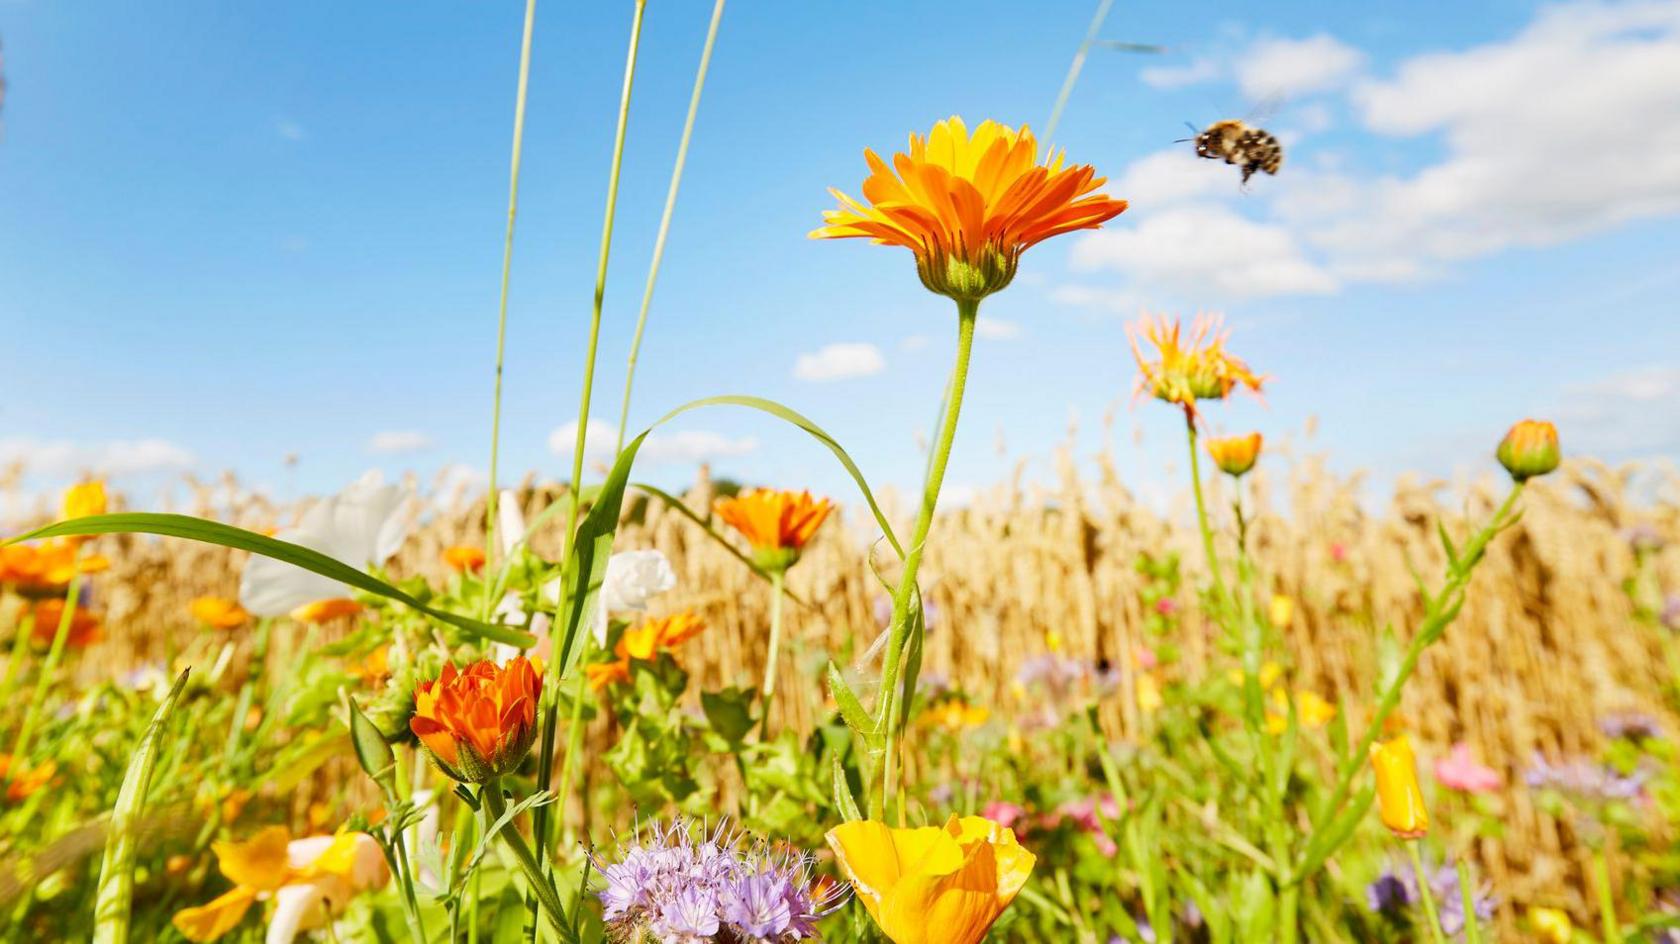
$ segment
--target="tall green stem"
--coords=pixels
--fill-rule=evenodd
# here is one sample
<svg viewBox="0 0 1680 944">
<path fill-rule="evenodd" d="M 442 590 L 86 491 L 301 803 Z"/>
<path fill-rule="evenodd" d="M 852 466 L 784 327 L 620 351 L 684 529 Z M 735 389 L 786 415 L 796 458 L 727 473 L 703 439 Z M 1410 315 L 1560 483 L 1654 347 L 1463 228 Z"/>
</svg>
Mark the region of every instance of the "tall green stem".
<svg viewBox="0 0 1680 944">
<path fill-rule="evenodd" d="M 587 686 L 587 672 L 577 671 L 573 680 L 571 710 L 568 722 L 568 733 L 566 747 L 562 762 L 561 777 L 557 793 L 557 803 L 563 804 L 569 799 L 573 780 L 575 760 L 581 751 L 583 728 L 582 708 Z M 583 641 L 577 665 L 587 665 L 595 640 L 593 633 L 586 633 Z M 569 823 L 565 830 L 568 844 L 572 835 Z"/>
<path fill-rule="evenodd" d="M 513 823 L 509 822 L 500 830 L 499 835 L 519 866 L 548 921 L 564 940 L 570 938 L 570 930 L 563 905 L 550 879 Z M 482 786 L 479 796 L 486 816 L 485 828 L 486 834 L 507 812 L 499 781 L 492 781 Z"/>
<path fill-rule="evenodd" d="M 770 570 L 771 590 L 771 612 L 770 629 L 763 683 L 761 689 L 762 697 L 761 740 L 767 738 L 769 733 L 769 718 L 774 697 L 779 657 L 779 647 L 783 615 L 783 590 L 785 582 L 785 570 L 780 568 Z"/>
<path fill-rule="evenodd" d="M 1191 479 L 1199 530 L 1208 566 L 1216 593 L 1216 603 L 1223 608 L 1229 600 L 1218 558 L 1214 536 L 1211 529 L 1206 509 L 1199 469 L 1200 465 L 1198 445 L 1198 435 L 1193 421 L 1187 413 L 1186 423 Z"/>
<path fill-rule="evenodd" d="M 1616 912 L 1616 906 L 1613 887 L 1611 881 L 1607 852 L 1603 847 L 1595 851 L 1592 862 L 1593 879 L 1599 907 L 1603 940 L 1603 944 L 1621 944 L 1623 938 Z"/>
<path fill-rule="evenodd" d="M 1043 140 L 1047 142 L 1051 141 L 1067 102 L 1081 72 L 1090 48 L 1096 40 L 1115 0 L 1099 0 L 1098 8 L 1088 26 L 1087 32 L 1077 51 L 1054 104 L 1043 134 Z"/>
<path fill-rule="evenodd" d="M 524 127 L 536 0 L 527 0 L 523 29 L 511 152 L 509 197 L 500 290 L 495 367 L 486 518 L 485 575 L 494 572 L 491 563 L 495 560 L 497 516 L 499 440 L 505 346 L 511 265 L 515 231 Z M 481 618 L 488 618 L 494 604 L 486 584 L 481 603 Z"/>
<path fill-rule="evenodd" d="M 696 118 L 709 65 L 725 6 L 725 0 L 716 0 L 695 79 L 688 110 L 681 136 L 667 196 L 657 234 L 629 356 L 614 453 L 622 450 L 628 422 L 633 383 L 641 344 L 686 161 L 687 152 Z"/>
<path fill-rule="evenodd" d="M 568 526 L 565 533 L 562 560 L 570 560 L 581 507 L 581 482 L 606 281 L 627 126 L 646 0 L 635 1 L 610 171 L 580 399 L 569 494 Z M 537 779 L 538 790 L 547 790 L 552 782 L 554 752 L 559 701 L 551 699 L 544 713 Z M 546 851 L 549 829 L 548 807 L 538 807 L 533 817 L 536 854 L 540 859 Z M 557 686 L 564 667 L 560 652 L 549 666 L 549 684 Z M 558 615 L 564 616 L 565 598 L 561 596 Z"/>
<path fill-rule="evenodd" d="M 1418 843 L 1413 839 L 1404 842 L 1416 879 L 1427 922 L 1430 929 L 1430 938 L 1437 944 L 1445 944 L 1445 937 L 1441 925 L 1429 878 L 1425 871 L 1418 848 Z"/>
<path fill-rule="evenodd" d="M 923 557 L 959 419 L 966 383 L 979 305 L 979 300 L 959 300 L 957 350 L 948 389 L 943 421 L 924 483 L 921 507 L 899 582 L 894 595 L 891 629 L 883 660 L 881 684 L 876 701 L 876 729 L 887 736 L 882 791 L 871 799 L 871 816 L 878 819 L 884 814 L 886 797 L 896 794 L 898 773 L 897 756 L 901 746 L 901 717 L 911 693 L 898 693 L 901 664 L 910 628 L 908 617 L 911 600 L 916 591 L 916 576 Z"/>
<path fill-rule="evenodd" d="M 0 787 L 6 787 L 15 775 L 22 772 L 27 761 L 29 742 L 45 701 L 45 697 L 59 665 L 76 612 L 82 578 L 81 573 L 75 573 L 69 582 L 59 620 L 46 660 L 42 666 L 11 753 L 12 760 L 0 782 Z"/>
</svg>

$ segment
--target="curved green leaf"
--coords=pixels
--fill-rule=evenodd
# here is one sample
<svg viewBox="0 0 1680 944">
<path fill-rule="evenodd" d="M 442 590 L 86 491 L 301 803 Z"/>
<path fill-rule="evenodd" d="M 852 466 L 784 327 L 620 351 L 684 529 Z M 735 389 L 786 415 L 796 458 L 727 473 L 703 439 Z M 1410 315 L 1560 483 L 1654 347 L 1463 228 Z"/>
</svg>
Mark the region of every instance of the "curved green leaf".
<svg viewBox="0 0 1680 944">
<path fill-rule="evenodd" d="M 592 609 L 602 583 L 618 525 L 629 474 L 637 453 L 649 433 L 645 431 L 631 441 L 619 455 L 600 489 L 597 499 L 578 525 L 570 556 L 564 565 L 557 627 L 561 629 L 561 644 L 555 652 L 557 677 L 567 677 L 578 654 L 576 644 L 578 633 L 586 616 Z"/>
<path fill-rule="evenodd" d="M 697 514 L 679 498 L 653 486 L 642 483 L 634 483 L 630 487 L 659 499 L 672 509 L 698 526 L 715 542 L 767 583 L 771 581 L 770 574 L 737 549 L 729 540 L 712 526 L 709 521 Z M 784 581 L 784 595 L 803 607 L 810 605 L 786 586 Z"/>
<path fill-rule="evenodd" d="M 433 608 L 388 583 L 313 549 L 215 521 L 185 515 L 154 513 L 118 513 L 77 518 L 50 525 L 7 540 L 0 545 L 38 538 L 123 533 L 144 533 L 183 538 L 239 549 L 279 560 L 356 588 L 391 599 L 473 635 L 525 648 L 535 645 L 535 638 L 527 633 Z"/>
</svg>

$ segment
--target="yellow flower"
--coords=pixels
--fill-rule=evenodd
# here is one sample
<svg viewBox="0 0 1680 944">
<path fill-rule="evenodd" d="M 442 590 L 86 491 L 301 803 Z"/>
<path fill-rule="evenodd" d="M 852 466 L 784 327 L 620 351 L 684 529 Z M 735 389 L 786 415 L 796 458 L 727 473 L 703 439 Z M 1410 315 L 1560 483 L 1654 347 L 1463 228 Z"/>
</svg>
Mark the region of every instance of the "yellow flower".
<svg viewBox="0 0 1680 944">
<path fill-rule="evenodd" d="M 441 559 L 449 568 L 458 573 L 476 573 L 482 570 L 486 562 L 486 553 L 482 547 L 463 545 L 455 545 L 447 548 L 441 553 Z"/>
<path fill-rule="evenodd" d="M 1298 723 L 1302 726 L 1311 729 L 1321 728 L 1332 720 L 1337 712 L 1337 708 L 1312 690 L 1299 690 L 1295 696 L 1295 706 Z M 1286 731 L 1288 725 L 1287 716 L 1288 704 L 1282 692 L 1277 690 L 1273 696 L 1278 710 L 1267 712 L 1265 729 L 1269 734 L 1280 735 Z"/>
<path fill-rule="evenodd" d="M 874 821 L 848 822 L 829 831 L 826 839 L 836 855 L 837 865 L 883 933 L 895 944 L 978 944 L 1025 884 L 1037 859 L 1017 843 L 1012 831 L 979 816 L 951 817 L 944 826 L 896 830 Z"/>
<path fill-rule="evenodd" d="M 1269 615 L 1271 624 L 1278 629 L 1285 629 L 1290 627 L 1292 623 L 1295 609 L 1294 599 L 1282 594 L 1274 594 L 1269 604 Z"/>
<path fill-rule="evenodd" d="M 1560 461 L 1558 435 L 1554 425 L 1550 422 L 1525 419 L 1512 426 L 1496 450 L 1496 458 L 1517 483 L 1532 477 L 1546 474 L 1556 469 Z"/>
<path fill-rule="evenodd" d="M 292 610 L 289 615 L 292 620 L 303 623 L 319 624 L 343 617 L 353 616 L 361 612 L 363 606 L 354 600 L 346 598 L 331 598 L 306 603 Z"/>
<path fill-rule="evenodd" d="M 989 710 L 986 706 L 970 704 L 957 698 L 950 698 L 929 709 L 923 716 L 924 722 L 955 732 L 984 725 L 990 716 Z"/>
<path fill-rule="evenodd" d="M 210 596 L 201 596 L 192 601 L 189 608 L 192 616 L 200 622 L 215 629 L 230 630 L 240 627 L 248 618 L 248 614 L 237 602 L 225 598 Z"/>
<path fill-rule="evenodd" d="M 63 518 L 69 519 L 106 514 L 108 502 L 104 483 L 99 480 L 91 480 L 71 487 L 65 493 L 62 506 Z"/>
<path fill-rule="evenodd" d="M 1160 709 L 1164 703 L 1163 697 L 1159 682 L 1152 673 L 1142 673 L 1137 676 L 1136 685 L 1136 700 L 1139 709 L 1146 713 L 1152 713 Z"/>
<path fill-rule="evenodd" d="M 1387 741 L 1379 741 L 1371 746 L 1369 755 L 1376 777 L 1380 819 L 1389 830 L 1402 839 L 1418 839 L 1428 832 L 1428 815 L 1417 777 L 1415 758 L 1407 735 L 1400 734 Z"/>
<path fill-rule="evenodd" d="M 342 910 L 354 893 L 383 885 L 389 876 L 380 849 L 371 836 L 354 831 L 293 840 L 283 825 L 265 828 L 244 843 L 220 842 L 213 844 L 221 872 L 235 887 L 205 905 L 186 908 L 172 916 L 174 927 L 192 942 L 211 942 L 237 927 L 255 901 L 273 899 L 267 942 L 291 942 L 300 931 L 322 926 L 330 915 Z"/>
<path fill-rule="evenodd" d="M 746 538 L 752 548 L 755 562 L 768 570 L 784 570 L 796 562 L 803 548 L 834 508 L 827 498 L 814 499 L 808 491 L 797 492 L 768 489 L 750 489 L 732 498 L 719 499 L 715 504 L 715 511 L 722 520 Z"/>
<path fill-rule="evenodd" d="M 1538 939 L 1546 944 L 1569 944 L 1572 938 L 1572 923 L 1567 913 L 1559 909 L 1535 907 L 1529 910 L 1529 922 Z"/>
<path fill-rule="evenodd" d="M 1259 432 L 1254 432 L 1244 436 L 1235 436 L 1219 438 L 1209 438 L 1206 442 L 1206 448 L 1210 456 L 1222 471 L 1234 477 L 1240 477 L 1250 471 L 1256 463 L 1261 450 L 1263 439 Z"/>
<path fill-rule="evenodd" d="M 1283 666 L 1275 661 L 1268 660 L 1262 664 L 1259 673 L 1259 680 L 1262 690 L 1270 690 L 1281 677 L 1283 672 Z M 1240 667 L 1227 670 L 1226 677 L 1233 685 L 1241 686 L 1243 682 L 1243 673 Z"/>
<path fill-rule="evenodd" d="M 1224 350 L 1226 336 L 1217 317 L 1197 317 L 1188 342 L 1183 341 L 1179 320 L 1146 316 L 1128 328 L 1132 349 L 1140 370 L 1138 392 L 1182 407 L 1188 420 L 1194 422 L 1197 416 L 1195 404 L 1199 400 L 1224 400 L 1236 387 L 1243 386 L 1258 394 L 1266 378 L 1252 372 L 1245 363 Z M 1140 336 L 1156 349 L 1155 360 L 1146 359 L 1139 343 Z"/>
<path fill-rule="evenodd" d="M 1126 209 L 1126 202 L 1096 192 L 1105 182 L 1090 165 L 1064 166 L 1063 154 L 1051 155 L 1040 165 L 1036 140 L 1025 125 L 1018 130 L 987 120 L 971 131 L 956 116 L 936 124 L 928 136 L 910 135 L 909 152 L 895 154 L 891 167 L 872 150 L 864 150 L 870 174 L 861 187 L 867 205 L 831 188 L 841 207 L 824 213 L 824 226 L 810 233 L 812 238 L 869 238 L 878 244 L 906 247 L 915 254 L 918 275 L 929 290 L 959 300 L 973 301 L 1006 287 L 1015 275 L 1021 254 L 1036 243 L 1066 232 L 1097 228 Z"/>
</svg>

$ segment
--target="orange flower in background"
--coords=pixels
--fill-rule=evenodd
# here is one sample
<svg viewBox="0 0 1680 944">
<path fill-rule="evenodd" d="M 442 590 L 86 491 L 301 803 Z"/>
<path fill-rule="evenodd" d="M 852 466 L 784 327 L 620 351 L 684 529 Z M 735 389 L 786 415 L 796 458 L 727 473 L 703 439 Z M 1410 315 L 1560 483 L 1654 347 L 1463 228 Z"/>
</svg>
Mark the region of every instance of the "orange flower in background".
<svg viewBox="0 0 1680 944">
<path fill-rule="evenodd" d="M 760 488 L 745 491 L 733 498 L 719 499 L 714 506 L 716 514 L 745 538 L 753 548 L 755 562 L 766 569 L 783 570 L 795 563 L 801 551 L 833 509 L 829 499 L 814 499 L 808 491 L 796 492 Z"/>
<path fill-rule="evenodd" d="M 696 636 L 706 629 L 705 623 L 692 612 L 685 611 L 669 616 L 650 619 L 625 630 L 614 649 L 615 661 L 590 665 L 585 671 L 593 689 L 598 691 L 610 685 L 630 681 L 630 661 L 654 661 L 661 651 L 668 651 Z"/>
<path fill-rule="evenodd" d="M 100 555 L 80 555 L 78 545 L 70 540 L 49 540 L 33 544 L 20 544 L 0 547 L 0 582 L 27 596 L 63 595 L 73 577 L 103 571 L 109 567 L 108 559 Z"/>
<path fill-rule="evenodd" d="M 586 676 L 591 689 L 597 692 L 612 685 L 626 683 L 630 680 L 630 663 L 626 658 L 610 662 L 589 664 L 586 668 Z"/>
<path fill-rule="evenodd" d="M 193 600 L 189 607 L 191 615 L 202 624 L 221 630 L 233 630 L 244 624 L 250 616 L 236 601 L 220 597 L 210 596 L 201 596 Z"/>
<path fill-rule="evenodd" d="M 33 769 L 26 769 L 20 763 L 16 772 L 12 771 L 12 756 L 0 753 L 0 781 L 8 781 L 5 795 L 7 802 L 16 803 L 22 801 L 48 784 L 56 774 L 56 763 L 50 760 Z"/>
<path fill-rule="evenodd" d="M 1138 392 L 1182 407 L 1192 423 L 1197 415 L 1194 403 L 1199 400 L 1223 400 L 1241 385 L 1258 394 L 1266 378 L 1253 373 L 1244 362 L 1223 350 L 1226 338 L 1220 318 L 1201 316 L 1194 321 L 1190 337 L 1185 341 L 1178 319 L 1145 317 L 1127 328 L 1133 353 L 1140 370 Z M 1140 337 L 1155 349 L 1155 358 L 1146 358 L 1139 342 Z"/>
<path fill-rule="evenodd" d="M 951 817 L 944 826 L 897 830 L 875 821 L 849 822 L 830 830 L 826 837 L 840 869 L 882 932 L 896 944 L 978 944 L 1027 881 L 1037 858 L 1017 843 L 1013 831 L 979 816 Z"/>
<path fill-rule="evenodd" d="M 1375 743 L 1370 748 L 1370 760 L 1375 773 L 1380 817 L 1383 824 L 1398 837 L 1405 839 L 1417 839 L 1427 834 L 1429 826 L 1427 811 L 1417 777 L 1415 758 L 1407 735 L 1400 734 L 1388 740 Z"/>
<path fill-rule="evenodd" d="M 32 631 L 32 638 L 38 643 L 49 646 L 53 643 L 65 614 L 65 601 L 57 598 L 48 598 L 37 602 L 34 609 L 35 622 Z M 73 610 L 65 639 L 65 646 L 75 649 L 82 649 L 102 639 L 102 622 L 98 615 L 78 606 Z"/>
<path fill-rule="evenodd" d="M 390 874 L 377 841 L 366 833 L 345 831 L 294 839 L 284 826 L 270 826 L 243 842 L 218 842 L 213 844 L 220 871 L 235 887 L 206 904 L 183 909 L 173 916 L 172 925 L 191 942 L 210 942 L 224 936 L 240 924 L 254 903 L 271 899 L 275 904 L 268 918 L 267 942 L 291 942 L 302 931 L 323 927 L 332 916 L 343 912 L 353 895 L 384 885 Z"/>
<path fill-rule="evenodd" d="M 465 545 L 456 545 L 447 548 L 442 552 L 441 557 L 444 563 L 457 573 L 476 573 L 482 570 L 487 560 L 486 554 L 483 548 Z"/>
<path fill-rule="evenodd" d="M 1517 483 L 1556 470 L 1560 462 L 1559 442 L 1556 428 L 1551 422 L 1526 419 L 1513 425 L 1497 448 L 1496 458 Z"/>
<path fill-rule="evenodd" d="M 349 669 L 367 685 L 372 687 L 391 676 L 389 661 L 390 645 L 381 645 L 368 652 L 365 656 L 351 663 Z"/>
<path fill-rule="evenodd" d="M 910 135 L 908 153 L 895 153 L 891 167 L 872 150 L 863 152 L 871 173 L 861 186 L 866 205 L 831 187 L 840 208 L 824 212 L 825 225 L 809 234 L 813 238 L 868 238 L 879 244 L 906 247 L 915 254 L 918 275 L 929 290 L 962 301 L 975 301 L 1007 286 L 1015 275 L 1021 253 L 1042 240 L 1071 231 L 1097 228 L 1125 210 L 1128 203 L 1095 191 L 1105 182 L 1090 165 L 1065 165 L 1062 153 L 1051 154 L 1040 164 L 1036 139 L 1026 125 L 1017 130 L 987 119 L 970 131 L 959 116 L 935 124 L 929 136 Z"/>
<path fill-rule="evenodd" d="M 446 664 L 437 680 L 419 683 L 415 693 L 415 712 L 409 726 L 448 775 L 459 781 L 482 783 L 513 770 L 528 753 L 536 733 L 536 710 L 542 684 L 539 672 L 523 656 L 515 656 L 504 667 L 483 659 L 458 672 L 452 664 Z"/>
<path fill-rule="evenodd" d="M 314 601 L 300 606 L 289 612 L 290 618 L 300 623 L 319 624 L 343 617 L 353 616 L 361 612 L 363 606 L 354 600 L 346 598 L 333 598 Z"/>
<path fill-rule="evenodd" d="M 1206 448 L 1210 456 L 1221 471 L 1234 477 L 1241 477 L 1253 468 L 1257 461 L 1262 447 L 1262 435 L 1257 431 L 1244 436 L 1235 436 L 1219 438 L 1209 438 L 1206 442 Z"/>
</svg>

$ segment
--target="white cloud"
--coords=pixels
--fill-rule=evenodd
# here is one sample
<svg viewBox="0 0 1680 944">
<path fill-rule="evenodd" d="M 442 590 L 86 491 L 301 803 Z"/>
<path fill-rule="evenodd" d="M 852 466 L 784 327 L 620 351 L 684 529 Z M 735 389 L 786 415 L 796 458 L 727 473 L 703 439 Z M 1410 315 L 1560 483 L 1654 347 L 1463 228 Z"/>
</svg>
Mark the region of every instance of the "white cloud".
<svg viewBox="0 0 1680 944">
<path fill-rule="evenodd" d="M 899 344 L 900 350 L 907 352 L 918 352 L 927 349 L 931 343 L 930 338 L 925 335 L 916 334 L 905 337 Z"/>
<path fill-rule="evenodd" d="M 792 374 L 797 379 L 813 382 L 826 382 L 872 375 L 885 370 L 885 360 L 879 349 L 871 344 L 858 342 L 830 343 L 814 353 L 798 355 Z"/>
<path fill-rule="evenodd" d="M 638 452 L 637 462 L 655 465 L 688 464 L 749 454 L 758 448 L 758 440 L 753 437 L 731 437 L 713 431 L 686 430 L 678 432 L 650 434 Z M 613 424 L 597 418 L 591 418 L 585 432 L 585 458 L 604 464 L 615 458 L 614 448 L 617 442 L 617 430 Z M 578 424 L 574 421 L 552 431 L 548 440 L 550 451 L 556 455 L 570 457 L 575 447 Z"/>
<path fill-rule="evenodd" d="M 1323 33 L 1303 39 L 1268 38 L 1259 40 L 1237 58 L 1236 78 L 1239 88 L 1247 98 L 1258 101 L 1293 97 L 1334 89 L 1354 75 L 1365 63 L 1364 53 L 1328 35 Z"/>
<path fill-rule="evenodd" d="M 1680 399 L 1680 366 L 1646 366 L 1626 369 L 1598 380 L 1566 387 L 1556 417 L 1564 453 L 1577 452 L 1614 456 L 1671 455 L 1680 450 L 1680 413 L 1670 407 Z"/>
<path fill-rule="evenodd" d="M 1141 79 L 1145 84 L 1157 89 L 1172 89 L 1204 83 L 1220 78 L 1225 72 L 1217 60 L 1210 58 L 1199 58 L 1185 65 L 1179 66 L 1160 66 L 1144 68 L 1139 73 Z"/>
<path fill-rule="evenodd" d="M 991 340 L 1013 340 L 1023 335 L 1023 329 L 1018 323 L 1004 319 L 991 316 L 983 316 L 977 320 L 975 328 L 976 335 L 981 338 Z"/>
<path fill-rule="evenodd" d="M 365 447 L 369 453 L 394 455 L 418 452 L 428 449 L 434 444 L 432 438 L 425 433 L 413 430 L 380 431 L 371 437 Z"/>
<path fill-rule="evenodd" d="M 1051 292 L 1051 299 L 1057 303 L 1077 307 L 1096 308 L 1131 316 L 1136 315 L 1146 307 L 1141 296 L 1129 290 L 1077 284 L 1066 284 L 1058 287 Z"/>
<path fill-rule="evenodd" d="M 277 118 L 274 123 L 274 131 L 282 139 L 295 142 L 306 138 L 307 133 L 303 126 L 294 120 L 287 118 Z"/>
<path fill-rule="evenodd" d="M 0 439 L 0 467 L 21 464 L 26 474 L 55 478 L 75 476 L 85 472 L 105 476 L 120 476 L 185 470 L 193 466 L 196 460 L 192 453 L 179 445 L 157 438 L 112 441 L 101 443 L 77 443 L 66 440 L 44 441 L 16 437 Z"/>
<path fill-rule="evenodd" d="M 1106 230 L 1083 237 L 1073 248 L 1072 261 L 1076 270 L 1112 269 L 1128 274 L 1138 285 L 1191 298 L 1206 297 L 1209 291 L 1229 297 L 1332 293 L 1339 287 L 1332 274 L 1308 259 L 1287 227 L 1247 219 L 1220 205 L 1194 204 L 1164 210 L 1146 218 L 1135 228 Z"/>
<path fill-rule="evenodd" d="M 1130 163 L 1121 176 L 1107 189 L 1129 201 L 1132 206 L 1153 210 L 1168 203 L 1223 193 L 1233 193 L 1235 176 L 1228 168 L 1197 156 L 1190 144 L 1156 152 Z"/>
</svg>

